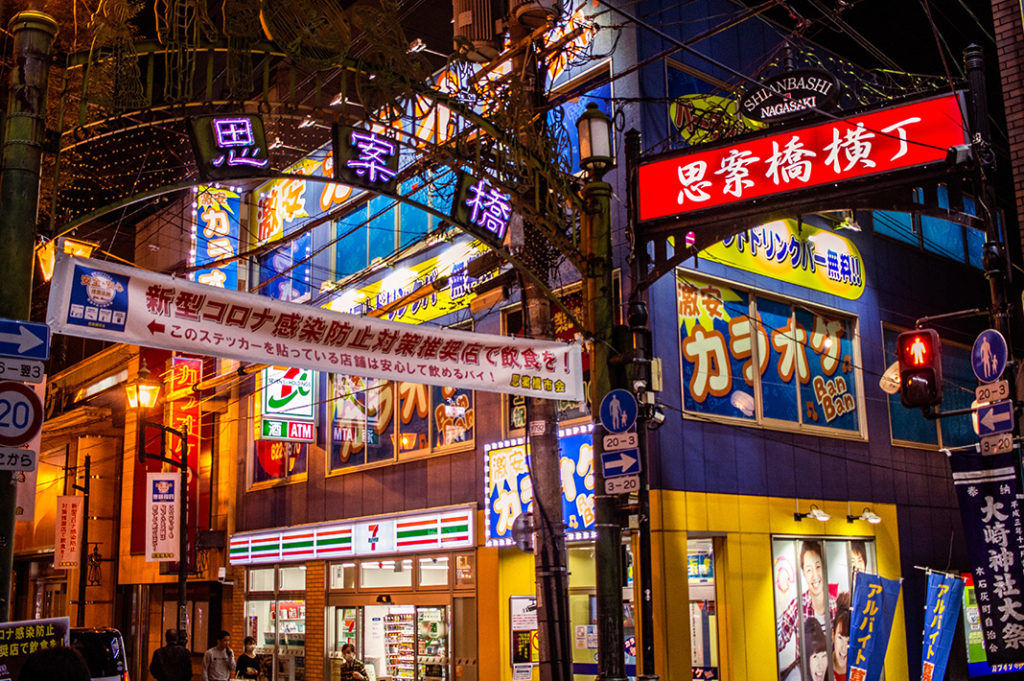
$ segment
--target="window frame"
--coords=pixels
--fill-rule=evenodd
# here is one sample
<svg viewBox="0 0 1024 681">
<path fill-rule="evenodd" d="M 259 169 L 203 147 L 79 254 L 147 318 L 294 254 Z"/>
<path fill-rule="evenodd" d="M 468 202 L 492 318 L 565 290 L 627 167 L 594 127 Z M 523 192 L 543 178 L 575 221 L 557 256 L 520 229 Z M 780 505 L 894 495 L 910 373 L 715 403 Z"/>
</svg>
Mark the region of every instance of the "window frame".
<svg viewBox="0 0 1024 681">
<path fill-rule="evenodd" d="M 857 428 L 849 430 L 805 423 L 798 404 L 799 423 L 764 416 L 763 378 L 760 371 L 754 371 L 754 417 L 748 418 L 691 411 L 686 408 L 686 393 L 688 389 L 679 324 L 678 295 L 673 296 L 676 302 L 675 323 L 677 342 L 677 357 L 679 370 L 681 414 L 684 420 L 710 422 L 783 432 L 797 433 L 855 441 L 868 441 L 862 343 L 859 315 L 837 308 L 781 295 L 756 286 L 734 281 L 700 271 L 679 267 L 672 270 L 676 285 L 679 274 L 711 284 L 724 286 L 741 291 L 748 296 L 747 315 L 752 321 L 757 319 L 758 310 L 755 300 L 759 298 L 791 307 L 790 318 L 794 318 L 798 310 L 842 320 L 851 326 L 852 362 L 856 407 Z M 757 342 L 751 342 L 751 360 L 756 368 L 759 362 Z M 811 387 L 811 382 L 801 385 L 797 379 L 798 392 Z M 754 316 L 749 315 L 753 308 Z M 769 347 L 769 356 L 773 350 Z"/>
</svg>

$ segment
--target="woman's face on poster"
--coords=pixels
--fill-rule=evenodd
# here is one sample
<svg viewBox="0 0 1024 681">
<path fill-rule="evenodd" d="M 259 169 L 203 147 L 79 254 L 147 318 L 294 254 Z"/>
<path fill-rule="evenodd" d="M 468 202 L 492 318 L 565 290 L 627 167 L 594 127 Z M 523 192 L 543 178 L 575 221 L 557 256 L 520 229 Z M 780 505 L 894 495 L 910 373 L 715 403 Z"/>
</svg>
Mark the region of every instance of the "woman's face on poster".
<svg viewBox="0 0 1024 681">
<path fill-rule="evenodd" d="M 837 671 L 844 671 L 846 668 L 848 652 L 849 639 L 849 635 L 844 635 L 837 630 L 834 635 L 833 642 L 833 660 Z"/>
<path fill-rule="evenodd" d="M 817 553 L 813 551 L 808 551 L 803 554 L 802 572 L 805 585 L 812 595 L 816 597 L 820 596 L 823 592 L 823 577 L 821 556 Z"/>
</svg>

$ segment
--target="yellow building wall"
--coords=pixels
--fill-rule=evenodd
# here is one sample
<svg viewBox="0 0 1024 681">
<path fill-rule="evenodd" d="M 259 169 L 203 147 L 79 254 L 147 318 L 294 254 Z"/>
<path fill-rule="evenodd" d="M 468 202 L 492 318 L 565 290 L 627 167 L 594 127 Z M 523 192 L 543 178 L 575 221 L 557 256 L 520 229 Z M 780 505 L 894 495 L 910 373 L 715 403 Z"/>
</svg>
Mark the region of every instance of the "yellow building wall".
<svg viewBox="0 0 1024 681">
<path fill-rule="evenodd" d="M 778 677 L 776 648 L 771 536 L 776 535 L 874 538 L 879 575 L 895 580 L 901 576 L 896 507 L 888 504 L 800 499 L 800 511 L 806 511 L 813 502 L 833 517 L 825 523 L 808 519 L 795 521 L 796 499 L 651 490 L 652 559 L 654 574 L 656 672 L 666 681 L 691 679 L 688 617 L 686 543 L 689 534 L 723 536 L 724 550 L 716 559 L 720 577 L 718 586 L 721 677 L 725 681 L 757 681 Z M 906 678 L 908 667 L 903 602 L 899 599 L 885 662 L 886 678 Z M 878 525 L 845 521 L 850 508 L 861 509 L 868 506 L 883 519 Z"/>
</svg>

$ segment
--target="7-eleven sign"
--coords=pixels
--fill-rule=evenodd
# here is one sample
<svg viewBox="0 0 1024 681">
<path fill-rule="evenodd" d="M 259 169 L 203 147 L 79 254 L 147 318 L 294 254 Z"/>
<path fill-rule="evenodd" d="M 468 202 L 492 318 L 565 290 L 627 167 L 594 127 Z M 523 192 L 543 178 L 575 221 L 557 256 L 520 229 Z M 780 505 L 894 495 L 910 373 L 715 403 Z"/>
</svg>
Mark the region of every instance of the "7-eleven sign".
<svg viewBox="0 0 1024 681">
<path fill-rule="evenodd" d="M 395 520 L 374 520 L 358 523 L 355 528 L 355 539 L 354 552 L 359 555 L 387 554 L 395 552 Z"/>
</svg>

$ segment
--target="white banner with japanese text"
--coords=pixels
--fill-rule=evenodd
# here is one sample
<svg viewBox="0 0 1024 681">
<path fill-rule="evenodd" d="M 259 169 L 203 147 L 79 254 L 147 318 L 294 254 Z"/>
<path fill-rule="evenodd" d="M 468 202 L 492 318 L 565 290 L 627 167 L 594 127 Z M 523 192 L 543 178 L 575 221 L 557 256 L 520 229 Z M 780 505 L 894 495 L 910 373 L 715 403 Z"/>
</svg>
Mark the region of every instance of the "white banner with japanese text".
<svg viewBox="0 0 1024 681">
<path fill-rule="evenodd" d="M 61 570 L 76 570 L 80 568 L 81 537 L 83 526 L 83 496 L 59 496 L 57 506 L 57 522 L 54 554 L 54 568 Z"/>
<path fill-rule="evenodd" d="M 178 560 L 180 523 L 179 516 L 181 504 L 180 499 L 180 474 L 176 472 L 149 472 L 147 476 L 145 496 L 146 500 L 146 510 L 145 561 L 150 562 L 162 562 Z"/>
<path fill-rule="evenodd" d="M 242 292 L 220 289 L 127 266 L 60 254 L 54 271 L 46 320 L 55 333 L 234 359 L 373 378 L 431 384 L 562 400 L 583 400 L 584 390 L 580 345 L 417 326 L 339 313 Z"/>
</svg>

